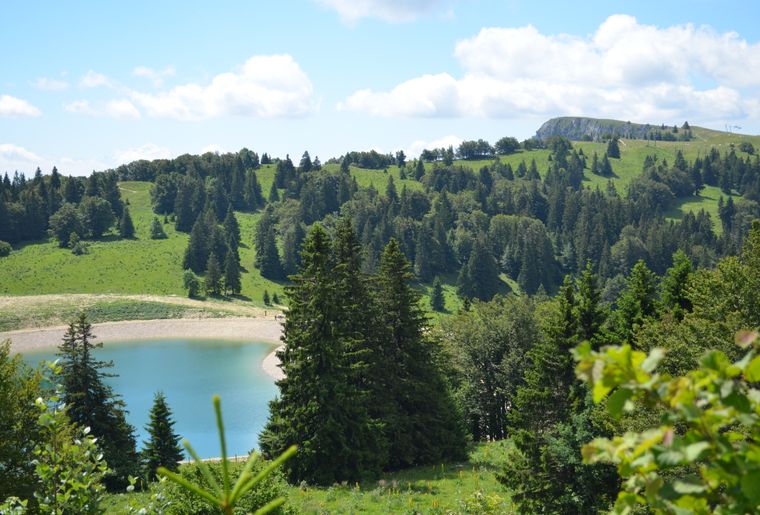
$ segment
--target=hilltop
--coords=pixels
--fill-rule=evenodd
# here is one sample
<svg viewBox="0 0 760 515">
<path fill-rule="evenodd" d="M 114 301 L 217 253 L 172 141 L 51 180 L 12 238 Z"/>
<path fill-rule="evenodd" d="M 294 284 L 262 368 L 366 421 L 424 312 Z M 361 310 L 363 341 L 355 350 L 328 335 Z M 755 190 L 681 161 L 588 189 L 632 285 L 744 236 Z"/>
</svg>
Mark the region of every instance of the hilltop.
<svg viewBox="0 0 760 515">
<path fill-rule="evenodd" d="M 600 141 L 605 138 L 614 137 L 627 139 L 669 141 L 683 141 L 713 139 L 721 136 L 736 139 L 742 139 L 744 135 L 691 126 L 686 122 L 679 125 L 672 125 L 648 123 L 644 124 L 612 119 L 601 119 L 586 117 L 556 117 L 544 122 L 536 133 L 536 138 L 544 141 L 553 136 L 561 136 L 573 141 Z M 747 136 L 754 139 L 756 136 Z"/>
</svg>

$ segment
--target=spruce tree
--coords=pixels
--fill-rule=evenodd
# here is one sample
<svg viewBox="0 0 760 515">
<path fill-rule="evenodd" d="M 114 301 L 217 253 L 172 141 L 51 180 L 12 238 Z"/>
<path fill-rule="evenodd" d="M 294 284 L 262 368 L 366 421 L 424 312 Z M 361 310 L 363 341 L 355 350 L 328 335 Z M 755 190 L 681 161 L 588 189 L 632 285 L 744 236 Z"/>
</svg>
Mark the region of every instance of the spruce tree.
<svg viewBox="0 0 760 515">
<path fill-rule="evenodd" d="M 617 331 L 621 339 L 631 342 L 637 330 L 643 323 L 647 319 L 654 316 L 657 312 L 657 289 L 656 276 L 646 265 L 643 260 L 639 260 L 634 266 L 626 280 L 626 286 L 617 301 L 617 310 L 615 314 L 617 319 Z"/>
<path fill-rule="evenodd" d="M 215 253 L 211 253 L 206 266 L 206 275 L 204 281 L 204 287 L 208 295 L 218 295 L 221 291 L 221 287 L 222 275 L 218 259 Z"/>
<path fill-rule="evenodd" d="M 375 292 L 375 303 L 383 334 L 382 354 L 378 356 L 380 369 L 384 370 L 382 390 L 384 398 L 375 400 L 376 404 L 387 411 L 377 414 L 384 425 L 384 433 L 388 443 L 388 469 L 428 463 L 436 463 L 461 458 L 464 452 L 464 431 L 448 387 L 436 363 L 437 346 L 428 335 L 426 318 L 419 304 L 419 294 L 409 285 L 413 279 L 409 264 L 395 239 L 391 239 L 382 253 Z"/>
<path fill-rule="evenodd" d="M 126 205 L 123 209 L 122 215 L 119 226 L 119 230 L 121 238 L 129 239 L 134 238 L 135 230 L 132 219 L 130 215 L 129 209 Z"/>
<path fill-rule="evenodd" d="M 259 269 L 262 276 L 269 279 L 281 279 L 283 275 L 279 252 L 277 248 L 274 223 L 274 215 L 270 206 L 262 215 L 258 223 L 254 242 L 255 254 L 254 266 Z"/>
<path fill-rule="evenodd" d="M 576 281 L 577 287 L 577 296 L 576 317 L 578 325 L 578 333 L 581 340 L 591 340 L 600 333 L 607 315 L 601 304 L 601 292 L 598 283 L 598 277 L 594 274 L 591 262 L 587 261 L 586 267 Z"/>
<path fill-rule="evenodd" d="M 201 217 L 198 217 L 193 226 L 183 260 L 183 269 L 190 269 L 196 273 L 201 273 L 205 270 L 208 259 L 208 240 L 207 229 Z"/>
<path fill-rule="evenodd" d="M 241 290 L 241 278 L 239 262 L 234 252 L 229 250 L 225 259 L 224 278 L 224 286 L 227 293 L 239 294 Z"/>
<path fill-rule="evenodd" d="M 692 306 L 687 294 L 687 290 L 688 282 L 692 272 L 692 264 L 690 259 L 682 250 L 678 250 L 673 256 L 673 265 L 667 271 L 660 284 L 662 304 L 662 308 L 667 311 L 672 312 L 677 319 L 681 319 L 685 313 L 691 311 Z"/>
<path fill-rule="evenodd" d="M 432 265 L 433 257 L 433 246 L 431 229 L 424 224 L 420 229 L 417 235 L 417 239 L 415 247 L 415 252 L 414 273 L 421 282 L 429 282 L 433 276 L 433 269 Z"/>
<path fill-rule="evenodd" d="M 484 238 L 481 236 L 476 239 L 467 262 L 460 274 L 459 289 L 459 293 L 461 297 L 475 298 L 483 300 L 490 300 L 498 291 L 500 281 L 498 268 L 494 259 L 487 247 Z"/>
<path fill-rule="evenodd" d="M 612 167 L 607 154 L 603 156 L 600 168 L 600 172 L 602 176 L 609 177 L 613 176 L 614 174 Z"/>
<path fill-rule="evenodd" d="M 264 199 L 262 193 L 261 187 L 258 181 L 255 171 L 251 169 L 247 171 L 245 179 L 244 190 L 244 198 L 246 209 L 250 211 L 255 211 L 264 205 Z"/>
<path fill-rule="evenodd" d="M 299 453 L 283 465 L 290 480 L 326 485 L 345 480 L 355 480 L 379 470 L 378 429 L 369 417 L 357 386 L 351 380 L 353 374 L 346 353 L 349 337 L 338 329 L 344 323 L 340 305 L 343 301 L 338 295 L 329 237 L 321 226 L 316 225 L 304 240 L 301 271 L 292 277 L 293 284 L 286 287 L 289 303 L 283 337 L 284 347 L 278 354 L 285 377 L 277 382 L 281 395 L 270 403 L 270 416 L 266 427 L 260 438 L 260 446 L 265 456 L 274 458 L 295 442 L 299 446 Z"/>
<path fill-rule="evenodd" d="M 609 433 L 610 422 L 600 417 L 598 409 L 593 406 L 588 391 L 576 380 L 571 350 L 585 334 L 578 320 L 579 311 L 595 311 L 587 307 L 594 303 L 586 299 L 587 308 L 580 308 L 578 287 L 586 289 L 590 282 L 588 276 L 574 284 L 567 275 L 544 323 L 544 335 L 527 354 L 528 362 L 522 385 L 518 388 L 515 401 L 509 412 L 509 419 L 514 447 L 509 453 L 503 473 L 496 477 L 513 492 L 513 500 L 521 513 L 597 513 L 609 505 L 620 482 L 613 467 L 602 465 L 589 465 L 582 462 L 581 449 L 593 436 Z M 598 334 L 590 334 L 589 340 L 597 338 Z"/>
<path fill-rule="evenodd" d="M 224 220 L 223 225 L 224 233 L 227 241 L 232 243 L 230 245 L 236 248 L 239 245 L 241 237 L 239 224 L 233 210 L 229 207 Z"/>
<path fill-rule="evenodd" d="M 270 296 L 267 290 L 264 290 L 264 292 L 262 298 L 263 303 L 267 306 L 271 305 L 271 301 Z"/>
<path fill-rule="evenodd" d="M 139 460 L 135 445 L 134 429 L 126 420 L 125 404 L 103 380 L 114 375 L 103 372 L 105 368 L 111 368 L 114 363 L 95 360 L 92 350 L 102 347 L 102 343 L 93 344 L 95 337 L 92 332 L 92 327 L 83 312 L 69 326 L 58 349 L 58 355 L 61 360 L 61 373 L 60 382 L 64 390 L 63 400 L 67 406 L 67 413 L 72 422 L 82 427 L 89 427 L 92 435 L 96 438 L 111 471 L 104 482 L 111 489 L 123 489 L 127 484 L 128 475 L 137 475 L 139 467 Z"/>
<path fill-rule="evenodd" d="M 619 145 L 619 141 L 617 137 L 613 137 L 608 143 L 606 154 L 610 158 L 619 158 L 621 157 Z"/>
<path fill-rule="evenodd" d="M 158 218 L 154 216 L 154 217 L 151 223 L 150 232 L 151 239 L 166 239 L 167 237 L 162 225 Z"/>
<path fill-rule="evenodd" d="M 154 481 L 156 477 L 156 469 L 161 466 L 173 471 L 178 469 L 179 463 L 183 458 L 183 452 L 179 444 L 180 440 L 179 436 L 174 433 L 174 422 L 171 411 L 162 392 L 157 392 L 154 397 L 154 402 L 149 415 L 150 419 L 145 428 L 149 436 L 149 440 L 145 442 L 141 455 L 144 473 L 149 481 Z"/>
<path fill-rule="evenodd" d="M 305 237 L 305 231 L 302 224 L 297 220 L 290 228 L 288 228 L 283 236 L 283 243 L 282 264 L 284 275 L 290 275 L 296 273 L 300 264 L 300 251 L 302 243 Z"/>
<path fill-rule="evenodd" d="M 441 312 L 445 310 L 445 300 L 444 298 L 442 284 L 439 277 L 436 276 L 433 282 L 433 284 L 430 303 L 431 303 L 431 307 L 434 311 Z"/>
<path fill-rule="evenodd" d="M 280 200 L 279 193 L 276 182 L 273 181 L 268 197 L 268 202 L 270 203 L 274 203 L 279 201 Z"/>
</svg>

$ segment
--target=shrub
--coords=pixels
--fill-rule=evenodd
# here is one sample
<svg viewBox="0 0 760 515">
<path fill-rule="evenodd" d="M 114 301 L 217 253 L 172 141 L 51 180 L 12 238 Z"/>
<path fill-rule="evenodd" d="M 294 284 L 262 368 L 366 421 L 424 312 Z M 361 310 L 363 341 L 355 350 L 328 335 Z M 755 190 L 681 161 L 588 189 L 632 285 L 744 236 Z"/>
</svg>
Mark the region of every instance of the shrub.
<svg viewBox="0 0 760 515">
<path fill-rule="evenodd" d="M 193 298 L 197 296 L 200 291 L 201 284 L 198 276 L 190 270 L 185 270 L 183 276 L 183 286 L 188 292 L 188 297 Z"/>
<path fill-rule="evenodd" d="M 160 493 L 169 506 L 167 512 L 171 514 L 196 515 L 216 515 L 220 511 L 214 507 L 207 501 L 196 495 L 188 495 L 188 491 L 175 482 L 169 481 L 163 481 L 160 487 Z M 286 494 L 286 485 L 281 472 L 275 471 L 240 498 L 233 513 L 238 514 L 254 513 L 257 509 Z M 203 488 L 208 489 L 212 486 L 196 463 L 182 465 L 179 470 L 179 477 Z M 218 484 L 223 484 L 223 471 L 220 463 L 205 463 L 206 467 Z M 231 467 L 230 474 L 230 481 L 235 483 L 244 465 L 236 464 Z M 268 464 L 263 459 L 257 458 L 252 470 L 253 475 L 257 474 Z M 270 513 L 278 514 L 293 512 L 281 506 Z"/>
<path fill-rule="evenodd" d="M 5 257 L 9 255 L 12 249 L 11 245 L 8 243 L 4 241 L 0 240 L 0 257 Z"/>
<path fill-rule="evenodd" d="M 80 240 L 79 236 L 76 232 L 72 232 L 69 238 L 68 242 L 69 247 L 74 255 L 81 255 L 89 253 L 89 246 L 84 242 Z"/>
<path fill-rule="evenodd" d="M 610 463 L 616 465 L 623 480 L 614 513 L 633 513 L 648 509 L 656 513 L 757 513 L 760 508 L 760 460 L 757 443 L 760 439 L 760 396 L 756 387 L 760 379 L 760 345 L 757 332 L 737 333 L 736 344 L 748 350 L 744 358 L 734 363 L 721 351 L 712 350 L 705 354 L 698 368 L 680 377 L 672 377 L 655 371 L 664 354 L 664 350 L 655 348 L 648 355 L 627 345 L 607 347 L 595 352 L 586 341 L 575 350 L 578 376 L 592 385 L 595 402 L 606 400 L 607 411 L 617 417 L 640 406 L 659 407 L 663 413 L 660 425 L 640 432 L 630 431 L 610 439 L 596 438 L 582 449 L 586 463 Z"/>
<path fill-rule="evenodd" d="M 268 513 L 293 513 L 284 507 L 286 485 L 281 473 L 277 472 L 278 467 L 296 453 L 296 447 L 292 446 L 278 458 L 270 462 L 264 462 L 258 454 L 252 452 L 244 465 L 232 465 L 227 457 L 225 434 L 221 411 L 221 402 L 219 396 L 214 395 L 213 400 L 221 450 L 221 460 L 216 463 L 207 463 L 201 460 L 188 441 L 183 439 L 183 444 L 195 462 L 191 465 L 184 466 L 176 473 L 159 466 L 157 474 L 166 480 L 161 486 L 161 502 L 169 506 L 169 513 L 186 514 L 215 514 L 222 513 L 226 515 L 252 513 L 260 515 Z"/>
<path fill-rule="evenodd" d="M 150 229 L 150 235 L 151 239 L 166 239 L 167 237 L 162 225 L 157 217 L 154 217 Z M 163 218 L 166 220 L 166 217 Z"/>
</svg>

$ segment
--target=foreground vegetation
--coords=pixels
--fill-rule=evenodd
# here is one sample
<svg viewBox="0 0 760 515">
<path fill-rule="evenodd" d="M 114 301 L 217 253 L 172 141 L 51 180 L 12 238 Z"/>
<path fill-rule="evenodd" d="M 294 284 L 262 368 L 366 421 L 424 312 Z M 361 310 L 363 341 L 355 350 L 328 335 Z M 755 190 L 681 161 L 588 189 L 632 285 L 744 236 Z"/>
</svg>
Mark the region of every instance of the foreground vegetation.
<svg viewBox="0 0 760 515">
<path fill-rule="evenodd" d="M 372 514 L 403 513 L 438 514 L 445 513 L 458 514 L 488 514 L 509 513 L 513 511 L 508 494 L 496 479 L 496 475 L 503 465 L 509 441 L 476 444 L 466 461 L 442 463 L 434 466 L 418 467 L 393 473 L 386 473 L 374 480 L 317 487 L 306 485 L 292 485 L 285 488 L 286 506 L 296 513 L 335 514 L 367 513 Z M 150 492 L 108 494 L 103 505 L 107 512 L 125 512 L 130 502 L 147 503 L 151 496 Z M 243 466 L 235 463 L 233 471 Z"/>
</svg>

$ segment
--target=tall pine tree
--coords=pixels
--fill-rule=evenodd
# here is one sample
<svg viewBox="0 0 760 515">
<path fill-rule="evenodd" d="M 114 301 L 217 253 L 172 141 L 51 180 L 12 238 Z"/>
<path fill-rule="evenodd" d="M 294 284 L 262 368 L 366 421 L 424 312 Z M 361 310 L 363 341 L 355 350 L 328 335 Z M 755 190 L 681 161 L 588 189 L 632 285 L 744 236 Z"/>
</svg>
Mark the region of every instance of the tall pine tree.
<svg viewBox="0 0 760 515">
<path fill-rule="evenodd" d="M 241 278 L 239 262 L 234 252 L 230 248 L 225 259 L 224 274 L 224 285 L 225 291 L 229 294 L 239 294 L 241 290 Z"/>
<path fill-rule="evenodd" d="M 304 240 L 301 270 L 292 277 L 294 283 L 286 288 L 289 304 L 283 335 L 284 348 L 278 354 L 285 377 L 277 382 L 281 395 L 270 403 L 270 418 L 260 438 L 260 445 L 265 456 L 275 457 L 294 443 L 299 445 L 299 453 L 284 465 L 289 479 L 325 485 L 346 480 L 355 480 L 379 470 L 379 431 L 361 400 L 362 390 L 351 380 L 353 375 L 346 353 L 351 337 L 341 330 L 346 315 L 341 308 L 342 299 L 336 295 L 337 287 L 329 237 L 321 226 L 316 225 Z"/>
<path fill-rule="evenodd" d="M 178 469 L 179 463 L 183 458 L 183 452 L 179 444 L 180 438 L 174 431 L 174 422 L 171 411 L 162 392 L 157 392 L 154 397 L 154 402 L 149 415 L 149 421 L 145 428 L 149 436 L 149 440 L 144 443 L 144 447 L 141 452 L 144 474 L 151 481 L 156 480 L 156 469 L 161 466 L 173 471 Z"/>
<path fill-rule="evenodd" d="M 112 378 L 113 374 L 104 373 L 104 369 L 111 368 L 114 363 L 98 361 L 93 355 L 93 350 L 102 347 L 102 343 L 92 343 L 95 338 L 92 332 L 92 327 L 83 312 L 75 321 L 71 322 L 58 349 L 58 354 L 61 360 L 61 375 L 60 380 L 64 393 L 63 399 L 68 408 L 67 412 L 72 422 L 82 427 L 89 427 L 93 436 L 97 438 L 111 472 L 106 478 L 106 485 L 112 489 L 123 489 L 128 483 L 128 476 L 138 474 L 139 463 L 134 434 L 134 429 L 126 420 L 125 404 L 104 381 L 107 376 Z"/>
<path fill-rule="evenodd" d="M 428 335 L 425 315 L 419 303 L 419 294 L 410 286 L 413 279 L 409 264 L 396 240 L 392 238 L 382 253 L 375 292 L 377 309 L 384 332 L 382 336 L 382 353 L 377 364 L 384 372 L 383 397 L 374 402 L 388 411 L 378 414 L 385 427 L 384 433 L 388 441 L 389 469 L 461 458 L 464 452 L 464 431 L 448 387 L 436 363 L 437 345 Z"/>
</svg>

